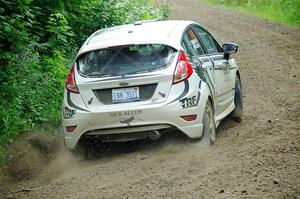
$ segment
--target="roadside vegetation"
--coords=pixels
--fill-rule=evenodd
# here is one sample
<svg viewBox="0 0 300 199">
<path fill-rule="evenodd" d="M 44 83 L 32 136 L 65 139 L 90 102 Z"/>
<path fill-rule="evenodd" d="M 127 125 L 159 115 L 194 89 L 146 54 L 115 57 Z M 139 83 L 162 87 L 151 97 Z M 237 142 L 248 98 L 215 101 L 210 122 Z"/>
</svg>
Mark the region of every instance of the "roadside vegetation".
<svg viewBox="0 0 300 199">
<path fill-rule="evenodd" d="M 76 52 L 88 36 L 98 29 L 126 23 L 130 23 L 139 20 L 163 18 L 167 18 L 167 10 L 158 8 L 157 4 L 152 0 L 121 0 L 117 1 L 109 0 L 87 0 L 83 1 L 77 0 L 19 0 L 17 1 L 5 0 L 0 1 L 0 58 L 0 163 L 7 157 L 5 145 L 13 143 L 16 137 L 20 135 L 35 131 L 40 128 L 52 129 L 60 125 L 60 112 L 65 80 L 74 59 Z"/>
<path fill-rule="evenodd" d="M 300 28 L 300 0 L 201 0 L 201 1 L 224 6 L 228 7 L 240 12 L 253 15 L 261 18 L 266 19 L 284 24 L 292 25 Z"/>
</svg>

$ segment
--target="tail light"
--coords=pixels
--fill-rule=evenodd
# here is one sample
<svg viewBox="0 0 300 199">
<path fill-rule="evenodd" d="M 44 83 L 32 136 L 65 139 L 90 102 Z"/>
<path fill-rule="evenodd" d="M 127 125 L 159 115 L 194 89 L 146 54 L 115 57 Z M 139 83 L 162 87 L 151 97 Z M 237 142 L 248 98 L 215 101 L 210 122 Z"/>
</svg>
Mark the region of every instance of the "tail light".
<svg viewBox="0 0 300 199">
<path fill-rule="evenodd" d="M 76 85 L 74 73 L 75 64 L 74 64 L 71 69 L 66 82 L 66 89 L 71 92 L 75 93 L 79 93 L 78 89 Z"/>
<path fill-rule="evenodd" d="M 188 60 L 186 56 L 183 51 L 181 51 L 177 62 L 176 68 L 174 74 L 173 80 L 173 84 L 176 84 L 183 81 L 187 79 L 192 75 L 193 71 L 191 64 Z"/>
</svg>

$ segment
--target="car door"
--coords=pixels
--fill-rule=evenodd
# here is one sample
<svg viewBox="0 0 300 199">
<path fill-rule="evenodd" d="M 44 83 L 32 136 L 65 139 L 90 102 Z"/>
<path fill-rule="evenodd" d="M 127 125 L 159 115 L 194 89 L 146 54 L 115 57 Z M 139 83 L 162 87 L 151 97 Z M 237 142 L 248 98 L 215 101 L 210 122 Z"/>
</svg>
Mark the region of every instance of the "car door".
<svg viewBox="0 0 300 199">
<path fill-rule="evenodd" d="M 185 31 L 185 32 L 182 39 L 182 45 L 185 50 L 187 53 L 189 58 L 193 64 L 194 67 L 199 77 L 208 84 L 214 99 L 215 91 L 215 76 L 213 68 L 213 64 L 208 57 L 207 57 L 202 45 L 191 27 Z"/>
<path fill-rule="evenodd" d="M 234 81 L 232 77 L 232 72 L 230 69 L 230 63 L 225 59 L 221 48 L 214 38 L 207 31 L 202 28 L 198 26 L 194 26 L 193 29 L 203 46 L 207 56 L 212 61 L 215 75 L 215 84 L 217 104 L 217 108 L 218 114 L 222 113 L 225 110 L 231 105 L 234 99 L 234 89 L 232 85 L 232 81 Z"/>
</svg>

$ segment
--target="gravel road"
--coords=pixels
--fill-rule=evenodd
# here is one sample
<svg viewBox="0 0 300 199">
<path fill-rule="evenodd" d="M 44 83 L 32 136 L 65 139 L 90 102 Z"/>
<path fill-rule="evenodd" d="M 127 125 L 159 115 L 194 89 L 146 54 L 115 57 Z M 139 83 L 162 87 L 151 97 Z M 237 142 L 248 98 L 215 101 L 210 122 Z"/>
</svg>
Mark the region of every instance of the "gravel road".
<svg viewBox="0 0 300 199">
<path fill-rule="evenodd" d="M 103 157 L 88 161 L 79 160 L 64 153 L 60 155 L 46 167 L 36 173 L 40 173 L 35 179 L 10 185 L 9 189 L 1 190 L 3 198 L 100 198 L 233 198 L 300 198 L 300 29 L 276 24 L 249 16 L 244 15 L 219 7 L 210 6 L 195 0 L 173 0 L 169 2 L 171 10 L 171 19 L 191 19 L 205 26 L 221 42 L 231 41 L 240 44 L 239 52 L 234 56 L 241 70 L 242 81 L 244 88 L 244 116 L 241 124 L 227 119 L 218 127 L 217 142 L 212 148 L 201 148 L 189 145 L 183 137 L 175 135 L 151 144 L 144 143 L 137 143 L 137 149 L 130 153 L 124 153 L 120 150 L 115 149 L 111 152 L 107 152 Z"/>
</svg>

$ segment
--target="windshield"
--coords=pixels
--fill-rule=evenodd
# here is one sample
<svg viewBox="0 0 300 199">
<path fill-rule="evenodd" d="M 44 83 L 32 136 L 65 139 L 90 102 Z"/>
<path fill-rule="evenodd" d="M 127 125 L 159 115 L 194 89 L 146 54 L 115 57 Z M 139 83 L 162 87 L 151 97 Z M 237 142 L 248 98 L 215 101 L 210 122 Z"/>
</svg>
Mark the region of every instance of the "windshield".
<svg viewBox="0 0 300 199">
<path fill-rule="evenodd" d="M 174 53 L 174 49 L 168 46 L 157 44 L 149 44 L 145 45 L 137 45 L 125 46 L 113 48 L 109 48 L 92 51 L 87 53 L 80 57 L 78 61 L 79 67 L 79 71 L 82 75 L 90 77 L 122 76 L 127 75 L 139 73 L 143 73 L 161 69 L 165 67 L 170 63 Z"/>
</svg>

